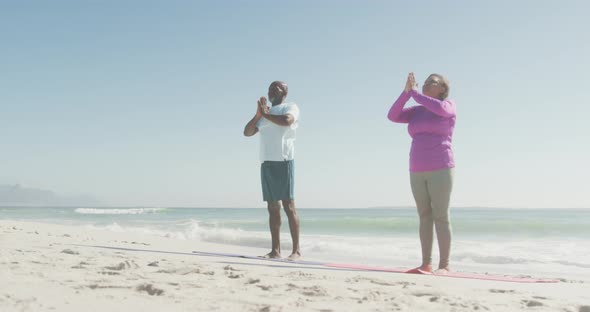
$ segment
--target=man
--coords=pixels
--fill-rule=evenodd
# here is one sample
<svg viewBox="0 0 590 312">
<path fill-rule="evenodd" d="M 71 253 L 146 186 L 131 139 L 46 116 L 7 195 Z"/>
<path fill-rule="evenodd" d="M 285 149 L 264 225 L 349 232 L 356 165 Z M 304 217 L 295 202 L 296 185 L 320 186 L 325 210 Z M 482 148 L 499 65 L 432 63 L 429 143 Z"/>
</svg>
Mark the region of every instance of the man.
<svg viewBox="0 0 590 312">
<path fill-rule="evenodd" d="M 270 229 L 272 241 L 272 250 L 264 257 L 273 258 L 281 258 L 281 252 L 280 248 L 281 202 L 288 219 L 293 245 L 292 253 L 287 259 L 295 260 L 301 257 L 299 246 L 299 219 L 296 212 L 294 197 L 294 144 L 299 115 L 299 110 L 296 104 L 285 102 L 288 92 L 288 85 L 281 81 L 273 81 L 270 86 L 268 92 L 268 97 L 273 106 L 269 109 L 267 105 L 267 100 L 264 96 L 259 98 L 255 116 L 245 125 L 244 136 L 251 137 L 260 131 L 260 147 L 261 173 L 263 200 L 267 202 Z"/>
</svg>

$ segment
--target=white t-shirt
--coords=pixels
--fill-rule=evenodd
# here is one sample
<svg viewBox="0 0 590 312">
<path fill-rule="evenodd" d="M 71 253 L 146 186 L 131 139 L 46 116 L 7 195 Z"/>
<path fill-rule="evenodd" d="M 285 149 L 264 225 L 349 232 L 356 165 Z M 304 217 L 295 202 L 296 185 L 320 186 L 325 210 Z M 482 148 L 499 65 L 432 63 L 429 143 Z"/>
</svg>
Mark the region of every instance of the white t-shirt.
<svg viewBox="0 0 590 312">
<path fill-rule="evenodd" d="M 259 120 L 256 126 L 259 130 L 260 134 L 260 158 L 261 162 L 268 161 L 275 161 L 294 160 L 294 143 L 296 136 L 296 128 L 298 127 L 299 113 L 299 107 L 294 103 L 283 103 L 270 108 L 269 113 L 273 115 L 282 115 L 289 114 L 293 116 L 294 122 L 289 126 L 280 126 L 264 118 L 264 117 Z"/>
</svg>

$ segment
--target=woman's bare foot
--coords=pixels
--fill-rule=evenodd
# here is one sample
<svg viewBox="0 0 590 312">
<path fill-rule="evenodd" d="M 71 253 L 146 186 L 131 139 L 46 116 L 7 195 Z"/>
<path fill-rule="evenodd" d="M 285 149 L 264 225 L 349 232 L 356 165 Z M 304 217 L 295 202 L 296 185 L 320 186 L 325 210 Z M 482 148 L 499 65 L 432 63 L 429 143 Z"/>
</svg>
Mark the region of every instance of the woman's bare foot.
<svg viewBox="0 0 590 312">
<path fill-rule="evenodd" d="M 429 265 L 422 265 L 419 267 L 406 271 L 406 273 L 432 273 L 432 265 L 428 264 Z"/>
<path fill-rule="evenodd" d="M 300 252 L 293 252 L 287 259 L 292 261 L 297 260 L 301 258 L 301 256 Z"/>
<path fill-rule="evenodd" d="M 281 258 L 281 257 L 280 253 L 272 251 L 272 252 L 269 253 L 263 256 L 261 256 L 261 258 L 265 258 L 274 259 Z"/>
</svg>

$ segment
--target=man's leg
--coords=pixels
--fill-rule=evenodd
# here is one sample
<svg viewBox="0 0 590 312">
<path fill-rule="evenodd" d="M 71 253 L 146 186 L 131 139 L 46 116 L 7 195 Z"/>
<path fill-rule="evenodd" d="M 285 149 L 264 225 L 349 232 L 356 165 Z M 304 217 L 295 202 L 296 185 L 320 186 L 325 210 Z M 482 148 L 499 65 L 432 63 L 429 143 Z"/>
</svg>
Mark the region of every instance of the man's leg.
<svg viewBox="0 0 590 312">
<path fill-rule="evenodd" d="M 282 200 L 284 210 L 288 218 L 290 230 L 291 235 L 293 244 L 292 253 L 288 258 L 292 260 L 299 258 L 301 256 L 299 242 L 299 218 L 296 211 L 295 204 L 295 200 Z"/>
<path fill-rule="evenodd" d="M 266 255 L 266 257 L 273 258 L 281 258 L 280 245 L 280 235 L 281 219 L 280 210 L 281 206 L 279 201 L 268 201 L 269 223 L 272 241 L 272 249 L 270 253 Z"/>
</svg>

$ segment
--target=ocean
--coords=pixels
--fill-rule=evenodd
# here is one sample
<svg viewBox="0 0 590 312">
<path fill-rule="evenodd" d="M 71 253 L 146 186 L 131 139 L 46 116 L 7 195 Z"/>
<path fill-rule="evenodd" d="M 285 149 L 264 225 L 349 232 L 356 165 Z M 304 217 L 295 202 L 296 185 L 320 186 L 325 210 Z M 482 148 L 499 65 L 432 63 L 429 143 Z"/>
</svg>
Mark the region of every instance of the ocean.
<svg viewBox="0 0 590 312">
<path fill-rule="evenodd" d="M 456 270 L 508 274 L 530 275 L 538 277 L 563 277 L 590 279 L 590 209 L 540 209 L 456 208 L 451 210 L 453 233 L 451 267 Z M 227 245 L 227 252 L 232 252 L 232 246 L 244 246 L 268 249 L 270 245 L 270 234 L 268 230 L 268 214 L 266 208 L 91 208 L 40 207 L 36 208 L 4 207 L 0 209 L 0 219 L 51 223 L 106 230 L 121 233 L 122 238 L 127 232 L 140 233 L 147 236 L 163 236 L 175 239 L 201 241 Z M 301 250 L 305 259 L 355 263 L 395 267 L 413 267 L 419 265 L 421 259 L 418 232 L 418 218 L 415 210 L 411 208 L 367 208 L 363 209 L 298 209 L 301 223 Z M 291 242 L 286 215 L 283 213 L 281 239 L 284 256 L 290 254 Z M 438 260 L 438 250 L 435 242 L 433 253 L 434 265 Z"/>
</svg>

